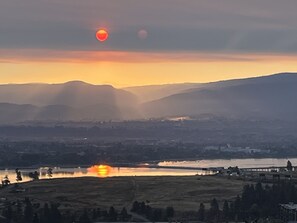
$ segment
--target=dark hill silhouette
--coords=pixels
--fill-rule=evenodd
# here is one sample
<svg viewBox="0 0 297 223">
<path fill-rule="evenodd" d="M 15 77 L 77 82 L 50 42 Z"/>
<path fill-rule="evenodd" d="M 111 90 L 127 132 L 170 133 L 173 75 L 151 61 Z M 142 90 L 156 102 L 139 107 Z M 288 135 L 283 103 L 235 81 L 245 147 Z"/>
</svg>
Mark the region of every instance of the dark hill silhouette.
<svg viewBox="0 0 297 223">
<path fill-rule="evenodd" d="M 149 118 L 185 116 L 199 116 L 206 115 L 221 116 L 229 118 L 236 118 L 283 119 L 296 119 L 297 109 L 297 74 L 293 73 L 283 73 L 269 76 L 223 81 L 204 84 L 188 84 L 166 85 L 160 88 L 157 86 L 147 88 L 147 93 L 151 92 L 153 88 L 161 90 L 147 97 L 158 97 L 162 94 L 172 92 L 172 95 L 156 100 L 139 105 L 138 101 L 135 95 L 124 90 L 116 89 L 108 85 L 93 85 L 78 81 L 74 81 L 62 84 L 14 84 L 0 85 L 0 124 L 5 123 L 11 123 L 34 120 L 35 121 L 86 121 L 119 120 L 137 119 L 142 117 Z"/>
<path fill-rule="evenodd" d="M 138 103 L 137 98 L 132 94 L 126 91 L 114 88 L 108 85 L 95 85 L 89 84 L 79 81 L 73 81 L 62 84 L 14 84 L 0 85 L 0 119 L 2 122 L 13 122 L 31 120 L 73 120 L 77 121 L 82 120 L 106 120 L 115 119 L 119 120 L 139 118 L 139 114 L 137 109 Z"/>
<path fill-rule="evenodd" d="M 143 109 L 148 117 L 181 116 L 195 116 L 205 114 L 210 114 L 235 118 L 247 118 L 254 117 L 258 118 L 289 119 L 296 119 L 297 105 L 297 74 L 293 73 L 284 73 L 269 76 L 253 78 L 225 81 L 204 84 L 200 87 L 195 89 L 189 89 L 185 92 L 181 93 L 143 104 Z"/>
</svg>

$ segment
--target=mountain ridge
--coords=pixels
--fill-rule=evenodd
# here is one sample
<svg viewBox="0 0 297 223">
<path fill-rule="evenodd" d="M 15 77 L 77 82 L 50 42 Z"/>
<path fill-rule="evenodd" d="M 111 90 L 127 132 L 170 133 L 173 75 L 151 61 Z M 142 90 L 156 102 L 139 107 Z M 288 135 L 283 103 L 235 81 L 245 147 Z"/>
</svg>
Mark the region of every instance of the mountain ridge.
<svg viewBox="0 0 297 223">
<path fill-rule="evenodd" d="M 292 111 L 297 112 L 297 105 L 293 99 L 297 96 L 297 90 L 295 90 L 297 85 L 297 73 L 281 73 L 273 75 L 257 78 L 240 79 L 217 83 L 216 82 L 196 89 L 192 89 L 188 91 L 168 96 L 164 98 L 149 102 L 143 104 L 143 109 L 148 117 L 179 116 L 193 116 L 208 113 L 219 115 L 235 117 L 240 118 L 252 116 L 252 114 L 261 118 L 268 115 L 272 118 L 281 118 L 281 115 L 293 118 Z"/>
<path fill-rule="evenodd" d="M 87 119 L 91 120 L 128 119 L 133 119 L 139 117 L 138 108 L 138 102 L 136 96 L 128 92 L 121 89 L 117 89 L 110 85 L 94 85 L 79 81 L 72 81 L 60 84 L 16 84 L 0 85 L 0 100 L 1 106 L 0 110 L 3 112 L 2 117 L 7 117 L 7 122 L 14 122 L 12 115 L 8 114 L 4 114 L 5 112 L 13 114 L 18 112 L 18 117 L 14 118 L 19 121 L 22 116 L 25 122 L 27 119 L 34 120 L 34 118 L 44 120 L 49 119 L 55 119 L 55 115 L 59 119 L 76 120 Z M 23 110 L 26 115 L 22 115 L 18 110 Z M 31 105 L 30 109 L 23 105 Z M 15 109 L 10 109 L 14 106 Z"/>
<path fill-rule="evenodd" d="M 80 81 L 74 81 L 58 84 L 14 84 L 0 85 L 0 123 L 10 123 L 34 120 L 45 120 L 78 121 L 85 120 L 94 121 L 117 120 L 131 120 L 147 118 L 156 118 L 186 116 L 198 116 L 206 114 L 236 118 L 248 118 L 252 117 L 261 118 L 295 119 L 295 112 L 297 115 L 297 103 L 295 99 L 297 96 L 297 73 L 280 73 L 266 76 L 221 81 L 202 84 L 198 83 L 189 83 L 157 86 L 159 85 L 149 86 L 147 93 L 157 91 L 152 97 L 158 97 L 148 102 L 138 101 L 139 95 L 136 95 L 124 89 L 117 89 L 110 85 L 95 85 Z M 167 96 L 159 98 L 162 94 Z"/>
</svg>

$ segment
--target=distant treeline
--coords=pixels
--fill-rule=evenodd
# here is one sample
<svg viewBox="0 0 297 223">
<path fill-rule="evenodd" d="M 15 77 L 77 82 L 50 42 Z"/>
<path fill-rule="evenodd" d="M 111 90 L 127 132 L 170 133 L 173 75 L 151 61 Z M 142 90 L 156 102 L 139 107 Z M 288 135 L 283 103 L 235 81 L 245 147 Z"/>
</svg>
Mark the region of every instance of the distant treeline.
<svg viewBox="0 0 297 223">
<path fill-rule="evenodd" d="M 235 200 L 231 201 L 224 201 L 223 206 L 219 207 L 218 201 L 214 198 L 211 203 L 209 210 L 205 210 L 204 204 L 200 204 L 200 207 L 198 213 L 198 220 L 202 221 L 211 222 L 224 222 L 233 221 L 256 222 L 260 219 L 279 219 L 279 205 L 282 204 L 292 202 L 297 202 L 297 189 L 294 183 L 290 182 L 281 181 L 272 185 L 264 185 L 260 183 L 248 185 L 244 186 L 242 194 L 237 196 Z"/>
<path fill-rule="evenodd" d="M 99 208 L 93 208 L 81 210 L 73 211 L 60 211 L 60 204 L 44 204 L 41 208 L 41 204 L 31 201 L 28 197 L 22 201 L 18 200 L 16 203 L 6 204 L 6 208 L 2 209 L 2 215 L 6 220 L 1 219 L 6 223 L 81 223 L 102 222 L 126 222 L 131 221 L 131 219 L 138 220 L 142 221 L 148 219 L 154 221 L 169 221 L 174 215 L 174 210 L 172 207 L 168 207 L 165 209 L 158 209 L 152 208 L 148 205 L 144 204 L 144 202 L 139 203 L 135 201 L 130 212 L 124 207 L 119 211 L 112 206 L 107 210 L 102 210 Z M 142 217 L 146 215 L 147 218 Z"/>
</svg>

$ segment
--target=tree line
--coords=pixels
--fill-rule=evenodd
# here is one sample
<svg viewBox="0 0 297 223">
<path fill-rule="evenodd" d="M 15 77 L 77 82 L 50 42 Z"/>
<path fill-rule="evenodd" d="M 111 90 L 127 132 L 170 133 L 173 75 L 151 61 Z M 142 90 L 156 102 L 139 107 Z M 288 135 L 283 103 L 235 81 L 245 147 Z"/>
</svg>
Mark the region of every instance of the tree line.
<svg viewBox="0 0 297 223">
<path fill-rule="evenodd" d="M 297 203 L 297 188 L 293 182 L 280 181 L 271 185 L 264 185 L 261 183 L 245 185 L 241 194 L 237 196 L 234 200 L 230 201 L 225 200 L 220 208 L 217 199 L 213 199 L 210 204 L 210 208 L 206 210 L 205 206 L 202 202 L 199 208 L 197 217 L 199 221 L 208 222 L 227 222 L 232 221 L 257 222 L 258 219 L 279 219 L 279 204 L 283 204 L 291 202 Z"/>
<path fill-rule="evenodd" d="M 135 201 L 129 213 L 125 207 L 123 207 L 120 212 L 112 206 L 107 210 L 101 210 L 100 208 L 86 209 L 79 211 L 60 211 L 60 204 L 49 204 L 45 203 L 42 207 L 40 203 L 33 203 L 28 197 L 23 200 L 18 200 L 6 206 L 2 211 L 1 215 L 6 219 L 4 223 L 74 223 L 81 223 L 102 222 L 126 222 L 131 221 L 133 213 L 148 217 L 151 221 L 166 221 L 170 219 L 174 216 L 174 210 L 171 206 L 165 209 L 156 209 L 151 207 L 143 202 Z M 136 216 L 137 219 L 139 216 Z"/>
<path fill-rule="evenodd" d="M 49 223 L 53 222 L 58 223 L 87 223 L 105 221 L 113 222 L 120 221 L 122 222 L 129 221 L 134 217 L 141 216 L 153 222 L 177 220 L 181 215 L 176 216 L 176 212 L 173 207 L 159 208 L 154 208 L 149 205 L 149 201 L 143 202 L 135 201 L 132 205 L 130 212 L 124 207 L 119 211 L 112 206 L 107 210 L 102 210 L 99 208 L 93 208 L 81 210 L 67 211 L 60 211 L 60 204 L 44 204 L 34 203 L 27 198 L 22 201 L 19 200 L 8 205 L 3 209 L 2 214 L 7 220 L 7 223 Z M 220 203 L 216 198 L 212 199 L 209 206 L 202 203 L 198 205 L 197 210 L 194 215 L 195 220 L 213 223 L 217 222 L 242 221 L 251 222 L 260 219 L 278 219 L 279 211 L 279 204 L 289 203 L 290 202 L 297 203 L 297 189 L 294 183 L 290 181 L 280 181 L 271 185 L 259 183 L 249 184 L 244 186 L 241 194 L 237 195 L 235 199 L 230 200 L 226 200 Z M 189 218 L 193 216 L 186 216 Z"/>
<path fill-rule="evenodd" d="M 72 212 L 68 211 L 60 211 L 60 204 L 49 204 L 45 203 L 41 208 L 41 203 L 33 203 L 28 197 L 23 200 L 19 200 L 6 206 L 2 211 L 2 216 L 6 219 L 6 223 L 70 223 L 90 223 L 95 221 L 114 222 L 119 221 L 124 222 L 129 221 L 131 217 L 128 213 L 125 207 L 119 212 L 112 206 L 107 210 L 102 210 L 99 208 L 89 209 L 85 209 L 82 211 L 76 211 Z"/>
</svg>

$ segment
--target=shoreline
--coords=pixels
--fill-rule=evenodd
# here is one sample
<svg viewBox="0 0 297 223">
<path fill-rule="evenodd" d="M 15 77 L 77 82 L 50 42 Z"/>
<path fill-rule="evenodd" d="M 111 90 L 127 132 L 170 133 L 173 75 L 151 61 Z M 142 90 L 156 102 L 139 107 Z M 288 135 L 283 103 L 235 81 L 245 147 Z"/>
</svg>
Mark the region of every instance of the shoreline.
<svg viewBox="0 0 297 223">
<path fill-rule="evenodd" d="M 235 158 L 237 157 L 227 158 L 217 158 L 197 159 L 193 158 L 185 159 L 166 159 L 160 160 L 144 161 L 132 163 L 108 163 L 106 162 L 102 163 L 78 165 L 77 164 L 63 165 L 54 164 L 56 165 L 45 164 L 43 165 L 23 166 L 5 166 L 7 167 L 0 166 L 0 171 L 19 169 L 26 170 L 33 170 L 50 167 L 53 168 L 77 169 L 80 168 L 88 168 L 95 165 L 106 165 L 110 166 L 114 168 L 138 168 L 137 165 L 150 164 L 156 165 L 157 164 L 164 162 L 194 162 L 196 161 L 198 163 L 202 161 L 210 161 L 219 160 L 223 161 L 238 160 L 253 160 L 274 159 L 276 160 L 281 159 L 297 159 L 297 156 L 287 157 L 273 157 L 269 156 L 271 157 L 247 157 L 245 158 L 241 157 Z M 124 165 L 126 164 L 128 165 L 124 167 L 120 165 Z"/>
</svg>

